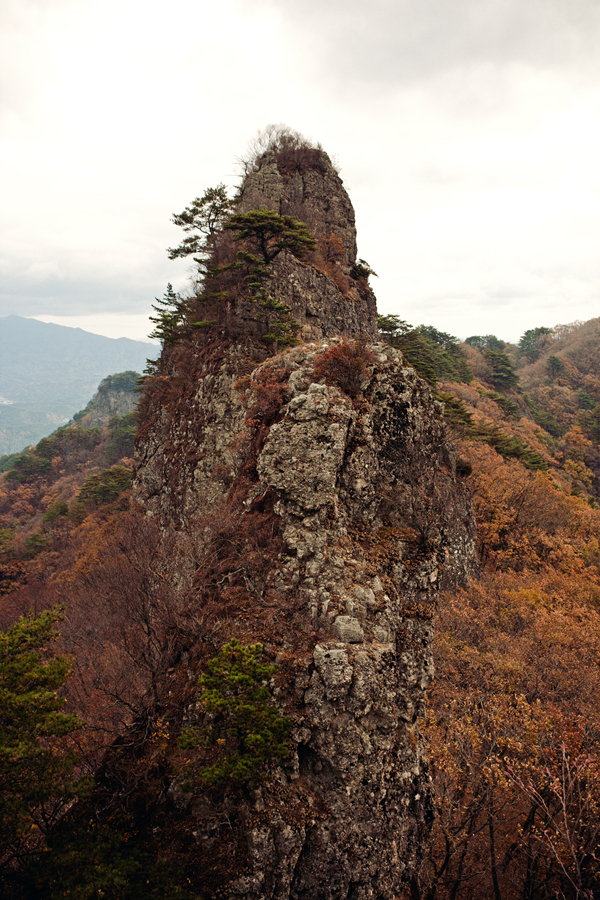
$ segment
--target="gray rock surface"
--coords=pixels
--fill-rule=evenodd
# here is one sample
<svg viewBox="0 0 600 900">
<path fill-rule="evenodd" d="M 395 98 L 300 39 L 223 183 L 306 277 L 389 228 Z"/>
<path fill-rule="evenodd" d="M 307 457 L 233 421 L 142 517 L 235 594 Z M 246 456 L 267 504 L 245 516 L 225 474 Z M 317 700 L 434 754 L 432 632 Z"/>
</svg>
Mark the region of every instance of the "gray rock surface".
<svg viewBox="0 0 600 900">
<path fill-rule="evenodd" d="M 306 223 L 316 237 L 321 238 L 333 233 L 341 240 L 343 247 L 342 263 L 348 268 L 357 260 L 357 241 L 354 209 L 340 177 L 331 163 L 329 156 L 324 151 L 313 151 L 316 160 L 312 166 L 289 168 L 283 166 L 279 167 L 274 153 L 270 152 L 257 162 L 257 168 L 247 175 L 242 186 L 239 208 L 244 212 L 259 208 L 269 208 L 281 215 L 288 215 Z"/>
<path fill-rule="evenodd" d="M 129 390 L 115 390 L 109 392 L 97 393 L 92 400 L 89 414 L 83 423 L 84 427 L 94 428 L 107 425 L 110 419 L 114 417 L 121 417 L 136 410 L 138 395 Z"/>
<path fill-rule="evenodd" d="M 327 154 L 322 151 L 313 150 L 313 165 L 291 169 L 270 153 L 258 161 L 256 170 L 248 174 L 242 186 L 236 210 L 242 212 L 260 208 L 268 208 L 306 223 L 317 240 L 318 250 L 301 261 L 285 250 L 273 260 L 269 294 L 289 308 L 294 319 L 300 326 L 300 336 L 305 342 L 343 335 L 362 335 L 370 339 L 377 340 L 376 299 L 366 279 L 351 277 L 357 254 L 355 216 L 351 201 Z M 261 335 L 268 329 L 265 313 L 256 303 L 237 296 L 231 310 L 239 336 Z M 221 261 L 232 261 L 237 244 L 232 245 L 230 232 L 225 232 L 216 242 Z M 207 312 L 206 319 L 220 318 L 223 308 Z M 331 257 L 331 240 L 337 248 Z"/>
<path fill-rule="evenodd" d="M 376 337 L 375 301 L 364 287 L 344 296 L 328 276 L 282 252 L 276 263 L 272 293 L 302 313 L 304 334 L 316 339 L 268 358 L 257 340 L 214 338 L 174 350 L 163 367 L 139 442 L 135 490 L 138 501 L 165 526 L 182 530 L 193 549 L 189 571 L 177 574 L 194 588 L 219 551 L 212 536 L 233 520 L 232 537 L 268 527 L 273 536 L 272 552 L 263 549 L 261 571 L 237 557 L 219 570 L 219 595 L 198 592 L 196 615 L 214 649 L 233 635 L 246 642 L 259 641 L 279 667 L 272 689 L 277 707 L 294 721 L 290 757 L 272 765 L 270 782 L 237 801 L 184 794 L 176 781 L 167 794 L 176 810 L 184 805 L 198 853 L 210 861 L 218 846 L 242 857 L 244 862 L 222 867 L 217 895 L 225 900 L 394 900 L 416 866 L 427 843 L 432 814 L 429 777 L 418 725 L 432 673 L 432 620 L 439 589 L 465 581 L 474 567 L 474 520 L 466 487 L 456 478 L 455 452 L 447 442 L 441 406 L 399 352 L 380 342 L 364 346 L 359 392 L 350 397 L 332 377 L 329 383 L 315 374 L 314 364 L 350 333 Z M 267 205 L 307 221 L 320 234 L 335 229 L 344 243 L 345 267 L 356 258 L 354 217 L 340 182 L 325 158 L 314 172 L 282 172 L 270 157 L 244 183 L 241 202 L 246 209 Z"/>
<path fill-rule="evenodd" d="M 271 643 L 281 647 L 295 676 L 277 686 L 277 705 L 294 720 L 293 753 L 273 773 L 275 788 L 267 785 L 244 811 L 248 861 L 243 875 L 224 886 L 224 897 L 256 900 L 370 898 L 393 898 L 419 858 L 427 838 L 431 814 L 429 778 L 418 725 L 433 667 L 431 654 L 432 620 L 439 587 L 466 580 L 473 564 L 474 524 L 466 491 L 456 479 L 454 453 L 446 441 L 442 412 L 426 385 L 403 362 L 401 354 L 384 344 L 373 344 L 361 394 L 353 400 L 334 385 L 314 382 L 313 362 L 336 342 L 298 346 L 257 366 L 250 378 L 256 380 L 272 366 L 287 373 L 287 398 L 257 453 L 255 481 L 248 485 L 244 503 L 248 508 L 268 491 L 274 498 L 274 514 L 285 548 L 265 577 L 281 603 L 282 617 L 269 630 Z M 222 372 L 197 384 L 198 404 L 218 415 L 218 426 L 199 434 L 194 445 L 203 450 L 176 483 L 164 473 L 155 477 L 156 494 L 147 493 L 152 455 L 138 473 L 138 496 L 156 514 L 170 517 L 177 508 L 182 521 L 200 521 L 226 501 L 240 461 L 240 443 L 253 440 L 244 423 L 245 410 L 227 373 L 232 358 L 222 361 Z M 189 449 L 195 414 L 192 410 L 170 439 Z M 258 609 L 254 626 L 251 609 L 245 611 L 245 627 L 267 645 Z M 211 480 L 210 469 L 218 458 L 229 472 L 228 480 Z M 297 610 L 295 640 L 291 640 L 284 609 Z"/>
</svg>

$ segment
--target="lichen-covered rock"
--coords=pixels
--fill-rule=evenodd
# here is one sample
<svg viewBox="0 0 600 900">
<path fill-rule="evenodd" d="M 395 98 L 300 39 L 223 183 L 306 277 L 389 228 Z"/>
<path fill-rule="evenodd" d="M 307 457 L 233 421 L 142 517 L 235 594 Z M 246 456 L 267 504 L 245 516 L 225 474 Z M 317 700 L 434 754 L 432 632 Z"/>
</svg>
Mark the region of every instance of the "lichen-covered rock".
<svg viewBox="0 0 600 900">
<path fill-rule="evenodd" d="M 153 404 L 152 413 L 142 437 L 137 443 L 137 459 L 136 482 L 138 500 L 164 523 L 173 523 L 181 527 L 201 510 L 211 508 L 223 500 L 240 457 L 235 437 L 242 432 L 246 410 L 242 401 L 243 389 L 236 387 L 241 374 L 253 370 L 264 354 L 251 356 L 251 348 L 216 344 L 204 348 L 204 354 L 198 351 L 183 378 L 176 373 L 162 376 L 162 393 Z"/>
<path fill-rule="evenodd" d="M 271 426 L 250 426 L 229 372 L 233 355 L 222 359 L 220 371 L 195 385 L 200 409 L 216 410 L 212 428 L 193 433 L 195 414 L 175 423 L 170 440 L 197 447 L 194 464 L 178 482 L 159 476 L 154 499 L 146 493 L 147 507 L 166 517 L 176 507 L 182 520 L 201 522 L 239 488 L 240 466 L 254 473 L 243 490 L 242 507 L 248 509 L 268 494 L 272 500 L 274 526 L 284 546 L 263 577 L 280 608 L 266 629 L 262 605 L 244 607 L 243 634 L 270 647 L 282 665 L 276 688 L 276 705 L 294 720 L 292 755 L 273 771 L 274 780 L 237 809 L 246 862 L 242 873 L 221 885 L 222 897 L 255 900 L 340 900 L 348 898 L 394 898 L 422 854 L 431 818 L 429 778 L 418 728 L 427 686 L 432 676 L 432 619 L 439 587 L 465 580 L 473 564 L 474 524 L 467 493 L 456 478 L 454 452 L 446 441 L 442 410 L 423 381 L 403 361 L 401 354 L 383 343 L 363 348 L 366 361 L 359 396 L 349 397 L 337 385 L 314 382 L 314 363 L 336 341 L 296 347 L 254 368 L 249 384 L 264 384 L 269 372 L 277 371 L 283 400 Z M 210 482 L 209 470 L 218 458 L 229 471 L 228 479 Z M 137 478 L 139 495 L 147 489 L 149 457 Z M 192 797 L 189 808 L 192 820 L 200 808 Z M 295 633 L 289 634 L 290 609 L 294 610 Z"/>
<path fill-rule="evenodd" d="M 420 854 L 430 815 L 429 784 L 416 725 L 433 668 L 431 656 L 432 618 L 439 584 L 465 579 L 473 563 L 473 521 L 466 494 L 455 480 L 453 453 L 446 443 L 441 410 L 412 370 L 404 368 L 400 354 L 379 344 L 361 398 L 355 404 L 336 387 L 310 383 L 310 358 L 324 348 L 312 347 L 289 352 L 282 361 L 293 371 L 290 399 L 279 422 L 272 426 L 258 460 L 259 487 L 274 490 L 289 558 L 279 577 L 320 637 L 313 648 L 301 700 L 290 707 L 283 688 L 278 700 L 294 714 L 304 737 L 297 747 L 298 771 L 281 777 L 297 778 L 322 800 L 325 810 L 306 832 L 289 885 L 275 896 L 300 898 L 393 897 Z"/>
<path fill-rule="evenodd" d="M 297 260 L 288 253 L 283 253 L 275 260 L 273 278 L 270 288 L 277 298 L 288 305 L 294 317 L 301 325 L 301 336 L 306 342 L 343 335 L 354 336 L 363 335 L 372 340 L 377 340 L 377 316 L 375 296 L 366 283 L 359 283 L 347 278 L 347 288 L 342 292 L 330 277 L 315 267 Z"/>
<path fill-rule="evenodd" d="M 245 792 L 194 790 L 176 773 L 164 790 L 159 821 L 193 847 L 194 863 L 205 871 L 202 894 L 229 900 L 395 900 L 425 850 L 432 816 L 430 781 L 418 726 L 432 672 L 432 619 L 439 589 L 466 580 L 474 564 L 474 521 L 467 490 L 456 475 L 454 450 L 446 441 L 442 407 L 397 351 L 377 340 L 375 299 L 363 276 L 351 269 L 356 259 L 355 215 L 340 180 L 325 153 L 312 149 L 287 158 L 265 153 L 242 186 L 238 209 L 270 208 L 308 223 L 320 242 L 311 259 L 298 260 L 285 250 L 273 261 L 268 293 L 291 310 L 306 343 L 267 358 L 261 307 L 232 281 L 218 326 L 166 350 L 159 374 L 145 387 L 134 490 L 137 501 L 166 528 L 185 535 L 189 569 L 175 573 L 181 588 L 188 587 L 197 646 L 186 648 L 185 679 L 199 675 L 202 666 L 232 636 L 245 643 L 261 642 L 268 659 L 279 666 L 272 684 L 273 702 L 293 722 L 290 756 L 272 763 L 267 783 Z M 193 723 L 199 714 L 195 703 L 184 711 L 184 720 Z M 231 252 L 231 236 L 223 235 L 222 257 Z"/>
</svg>

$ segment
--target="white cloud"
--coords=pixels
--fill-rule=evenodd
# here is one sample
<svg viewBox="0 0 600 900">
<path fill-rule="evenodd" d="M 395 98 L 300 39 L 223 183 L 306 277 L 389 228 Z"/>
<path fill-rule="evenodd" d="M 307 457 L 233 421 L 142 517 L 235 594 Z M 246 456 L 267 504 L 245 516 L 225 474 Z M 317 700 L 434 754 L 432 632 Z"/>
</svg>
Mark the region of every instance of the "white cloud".
<svg viewBox="0 0 600 900">
<path fill-rule="evenodd" d="M 600 233 L 600 71 L 597 49 L 600 32 L 600 5 L 594 0 L 452 0 L 374 0 L 368 6 L 355 0 L 293 0 L 177 0 L 149 3 L 136 0 L 5 0 L 0 25 L 0 178 L 3 287 L 0 314 L 119 316 L 119 327 L 126 327 L 126 316 L 145 316 L 168 282 L 182 288 L 189 268 L 187 261 L 169 262 L 164 249 L 180 241 L 170 217 L 211 184 L 235 181 L 235 159 L 258 128 L 281 120 L 322 142 L 341 162 L 343 176 L 357 211 L 359 250 L 381 276 L 373 282 L 382 309 L 414 322 L 428 321 L 454 333 L 523 332 L 542 312 L 547 323 L 596 315 L 600 273 L 596 259 Z"/>
<path fill-rule="evenodd" d="M 26 275 L 35 281 L 49 281 L 62 280 L 64 276 L 58 264 L 53 261 L 45 261 L 41 262 L 36 262 L 29 266 Z"/>
</svg>

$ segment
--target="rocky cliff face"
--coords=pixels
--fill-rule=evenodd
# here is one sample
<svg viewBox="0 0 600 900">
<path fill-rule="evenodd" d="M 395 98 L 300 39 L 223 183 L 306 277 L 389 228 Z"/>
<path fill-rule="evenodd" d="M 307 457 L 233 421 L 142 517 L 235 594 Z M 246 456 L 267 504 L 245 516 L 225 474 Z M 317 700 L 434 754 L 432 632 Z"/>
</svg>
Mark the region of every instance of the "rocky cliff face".
<svg viewBox="0 0 600 900">
<path fill-rule="evenodd" d="M 140 375 L 130 369 L 129 371 L 109 376 L 102 380 L 95 395 L 89 403 L 78 423 L 81 427 L 88 428 L 102 427 L 107 425 L 110 419 L 116 416 L 121 417 L 136 410 L 139 395 L 134 391 Z"/>
<path fill-rule="evenodd" d="M 258 208 L 268 208 L 282 215 L 289 215 L 306 223 L 314 235 L 321 240 L 333 234 L 341 241 L 341 263 L 348 271 L 356 260 L 357 244 L 354 209 L 342 182 L 326 153 L 318 150 L 309 150 L 290 160 L 273 151 L 268 152 L 258 160 L 254 169 L 248 173 L 241 187 L 239 209 L 244 212 Z"/>
<path fill-rule="evenodd" d="M 256 209 L 270 209 L 281 215 L 288 215 L 307 224 L 317 241 L 317 249 L 302 261 L 285 250 L 273 262 L 268 291 L 277 301 L 286 305 L 298 326 L 298 334 L 305 341 L 342 335 L 362 335 L 377 339 L 375 298 L 365 278 L 356 276 L 356 233 L 354 212 L 349 198 L 327 155 L 321 150 L 309 150 L 298 158 L 269 152 L 259 159 L 242 184 L 235 211 L 243 213 Z M 224 276 L 215 287 L 219 297 L 217 304 L 206 303 L 203 313 L 207 319 L 215 319 L 222 325 L 226 319 L 228 335 L 240 337 L 245 345 L 254 336 L 260 337 L 267 329 L 268 318 L 262 308 L 237 289 L 241 283 Z M 225 231 L 216 242 L 215 254 L 220 264 L 231 262 L 235 254 L 230 233 Z M 234 295 L 235 301 L 224 302 L 222 298 L 227 293 Z"/>
<path fill-rule="evenodd" d="M 393 899 L 418 860 L 427 838 L 431 814 L 428 777 L 418 725 L 431 672 L 432 621 L 438 589 L 466 579 L 473 564 L 474 522 L 466 491 L 456 477 L 454 452 L 446 440 L 441 407 L 397 351 L 384 344 L 339 337 L 350 332 L 375 337 L 374 300 L 366 287 L 346 297 L 327 274 L 287 256 L 276 265 L 273 294 L 304 311 L 304 333 L 319 338 L 270 357 L 252 334 L 246 342 L 215 333 L 172 352 L 146 401 L 146 417 L 138 447 L 137 500 L 164 525 L 185 532 L 191 548 L 188 570 L 177 575 L 188 582 L 203 639 L 212 656 L 229 638 L 262 643 L 267 658 L 279 665 L 272 687 L 273 701 L 293 722 L 290 756 L 271 765 L 271 778 L 261 788 L 233 796 L 186 787 L 183 778 L 173 777 L 163 800 L 179 818 L 207 872 L 206 896 L 260 900 Z M 354 215 L 340 181 L 319 153 L 316 167 L 290 173 L 268 155 L 242 188 L 241 203 L 302 212 L 317 232 L 338 234 L 345 248 L 341 271 L 355 261 Z M 192 705 L 185 716 L 192 723 L 200 713 Z"/>
</svg>

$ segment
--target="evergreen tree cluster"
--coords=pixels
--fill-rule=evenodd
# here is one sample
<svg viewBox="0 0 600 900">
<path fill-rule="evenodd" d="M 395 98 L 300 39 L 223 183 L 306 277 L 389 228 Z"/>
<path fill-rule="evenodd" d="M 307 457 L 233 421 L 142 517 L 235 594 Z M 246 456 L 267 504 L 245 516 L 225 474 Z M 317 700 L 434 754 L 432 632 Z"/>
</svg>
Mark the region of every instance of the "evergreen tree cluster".
<svg viewBox="0 0 600 900">
<path fill-rule="evenodd" d="M 434 385 L 440 380 L 468 383 L 474 378 L 469 367 L 464 353 L 457 338 L 447 333 L 440 331 L 432 326 L 422 325 L 414 327 L 395 315 L 378 316 L 378 328 L 381 335 L 393 346 L 401 351 L 406 359 L 429 384 Z"/>
<path fill-rule="evenodd" d="M 87 782 L 76 774 L 77 755 L 64 739 L 84 726 L 84 722 L 75 715 L 62 712 L 66 700 L 57 693 L 70 673 L 71 661 L 65 656 L 46 656 L 48 648 L 55 636 L 54 626 L 62 616 L 60 609 L 52 609 L 35 616 L 31 614 L 19 620 L 5 632 L 0 632 L 0 877 L 9 878 L 28 859 L 43 850 L 45 832 L 58 821 L 71 800 L 87 791 Z"/>
</svg>

